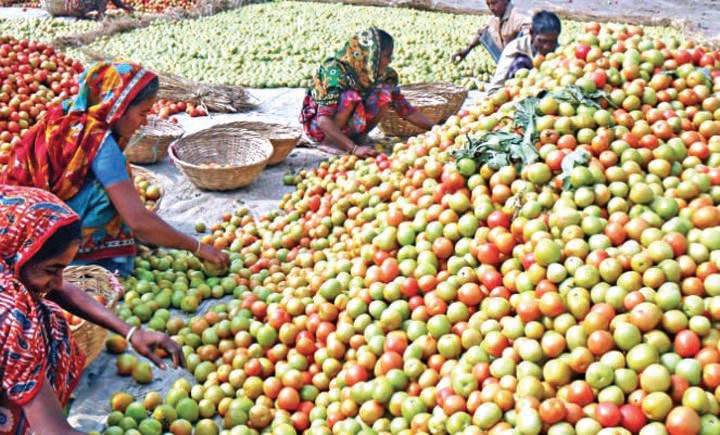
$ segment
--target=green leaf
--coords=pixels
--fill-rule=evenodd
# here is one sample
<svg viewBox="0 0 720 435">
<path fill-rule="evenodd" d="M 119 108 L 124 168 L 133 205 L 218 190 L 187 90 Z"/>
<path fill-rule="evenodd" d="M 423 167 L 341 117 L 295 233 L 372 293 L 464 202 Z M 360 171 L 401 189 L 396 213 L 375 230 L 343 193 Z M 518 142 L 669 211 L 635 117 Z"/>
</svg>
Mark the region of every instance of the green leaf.
<svg viewBox="0 0 720 435">
<path fill-rule="evenodd" d="M 563 181 L 563 190 L 567 191 L 572 189 L 570 181 L 571 172 L 575 167 L 587 165 L 591 159 L 590 153 L 584 149 L 578 149 L 563 158 L 561 165 L 562 172 L 561 177 Z"/>
<path fill-rule="evenodd" d="M 589 92 L 575 85 L 570 85 L 550 93 L 549 95 L 558 100 L 567 102 L 575 106 L 584 105 L 596 108 L 602 108 L 600 101 L 604 99 L 607 103 L 613 107 L 617 107 L 612 101 L 604 90 L 597 90 Z"/>
</svg>

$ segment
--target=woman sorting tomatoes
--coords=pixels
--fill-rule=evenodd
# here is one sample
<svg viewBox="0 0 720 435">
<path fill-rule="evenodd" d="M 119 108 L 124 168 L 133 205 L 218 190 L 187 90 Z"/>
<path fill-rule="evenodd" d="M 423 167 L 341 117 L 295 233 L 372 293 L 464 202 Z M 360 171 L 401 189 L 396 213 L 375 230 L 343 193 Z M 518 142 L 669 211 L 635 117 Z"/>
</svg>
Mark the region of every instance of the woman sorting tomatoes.
<svg viewBox="0 0 720 435">
<path fill-rule="evenodd" d="M 2 346 L 0 361 L 0 374 L 2 381 L 0 396 L 0 434 L 77 434 L 64 418 L 62 408 L 79 382 L 86 358 L 73 339 L 61 307 L 71 313 L 124 336 L 137 352 L 151 360 L 162 369 L 167 368 L 155 351 L 159 347 L 172 356 L 174 366 L 184 365 L 184 357 L 179 345 L 164 334 L 131 328 L 88 294 L 71 284 L 63 281 L 63 269 L 72 261 L 81 245 L 81 224 L 78 216 L 65 204 L 49 192 L 34 188 L 0 185 L 0 311 L 0 339 Z"/>
<path fill-rule="evenodd" d="M 147 115 L 155 101 L 159 86 L 157 75 L 131 63 L 99 63 L 90 67 L 79 80 L 79 91 L 77 96 L 52 109 L 24 135 L 21 145 L 15 149 L 0 178 L 0 183 L 13 185 L 37 187 L 51 192 L 67 203 L 80 217 L 82 224 L 82 242 L 73 264 L 96 264 L 124 275 L 132 274 L 135 251 L 135 237 L 154 245 L 191 251 L 196 255 L 219 265 L 227 265 L 230 257 L 211 246 L 203 244 L 173 228 L 153 212 L 146 209 L 135 189 L 130 169 L 122 152 L 134 132 L 147 121 Z"/>
<path fill-rule="evenodd" d="M 50 12 L 54 15 L 66 15 L 81 18 L 85 18 L 89 13 L 97 11 L 97 15 L 96 19 L 99 21 L 103 19 L 108 5 L 108 0 L 66 0 L 64 5 L 60 6 L 60 10 L 55 9 Z M 122 0 L 110 0 L 116 7 L 127 12 L 133 12 L 133 8 L 123 3 Z"/>
<path fill-rule="evenodd" d="M 409 104 L 398 87 L 398 75 L 389 65 L 392 58 L 394 43 L 392 36 L 380 29 L 371 27 L 353 36 L 335 57 L 325 60 L 318 70 L 304 100 L 300 118 L 307 136 L 318 144 L 318 149 L 336 155 L 349 153 L 368 158 L 377 154 L 374 149 L 366 145 L 368 133 L 387 115 L 389 109 L 393 109 L 403 118 L 424 129 L 432 128 L 433 122 Z"/>
</svg>

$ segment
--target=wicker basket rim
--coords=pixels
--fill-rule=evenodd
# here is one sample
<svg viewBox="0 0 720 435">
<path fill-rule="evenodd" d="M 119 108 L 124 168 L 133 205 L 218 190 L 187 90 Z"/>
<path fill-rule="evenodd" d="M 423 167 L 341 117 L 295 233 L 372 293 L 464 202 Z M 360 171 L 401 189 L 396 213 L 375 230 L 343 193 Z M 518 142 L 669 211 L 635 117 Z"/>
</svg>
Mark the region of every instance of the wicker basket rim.
<svg viewBox="0 0 720 435">
<path fill-rule="evenodd" d="M 432 95 L 425 92 L 419 91 L 409 91 L 404 93 L 404 95 L 408 102 L 415 106 L 426 106 L 445 105 L 449 103 L 448 99 L 446 97 L 439 95 Z"/>
<path fill-rule="evenodd" d="M 159 188 L 160 192 L 160 197 L 156 200 L 152 209 L 154 211 L 158 210 L 161 202 L 165 194 L 165 190 L 163 185 L 159 178 L 151 171 L 145 168 L 132 164 L 130 165 L 131 169 L 133 178 L 139 175 L 151 179 L 151 183 L 155 185 Z"/>
<path fill-rule="evenodd" d="M 232 129 L 226 129 L 217 128 L 205 130 L 186 136 L 169 147 L 169 154 L 174 161 L 181 166 L 198 170 L 209 170 L 213 171 L 221 169 L 226 170 L 236 170 L 241 168 L 250 167 L 267 162 L 272 155 L 274 150 L 273 146 L 269 139 L 265 138 L 250 130 L 236 128 Z M 241 132 L 244 136 L 261 144 L 264 150 L 265 158 L 262 160 L 248 164 L 236 165 L 232 165 L 228 167 L 218 168 L 210 168 L 204 167 L 185 161 L 177 155 L 177 147 L 191 143 L 208 135 L 208 133 L 200 134 L 209 130 L 214 130 L 211 135 L 213 136 L 222 134 L 230 131 L 235 132 Z"/>
<path fill-rule="evenodd" d="M 218 125 L 217 128 L 234 128 L 248 130 L 254 133 L 262 134 L 265 133 L 271 138 L 293 138 L 302 136 L 302 131 L 298 128 L 279 123 L 273 122 L 250 120 L 244 120 L 242 121 L 235 121 Z M 255 128 L 255 126 L 259 126 L 261 128 Z"/>
<path fill-rule="evenodd" d="M 147 124 L 141 127 L 133 136 L 133 138 L 146 136 L 171 137 L 179 137 L 183 135 L 184 129 L 177 125 L 169 122 L 158 117 L 150 117 Z"/>
<path fill-rule="evenodd" d="M 402 91 L 423 91 L 429 89 L 436 89 L 442 92 L 450 92 L 463 93 L 467 92 L 467 89 L 463 87 L 450 82 L 423 82 L 419 83 L 413 83 L 399 86 Z"/>
<path fill-rule="evenodd" d="M 130 165 L 133 177 L 140 175 L 144 177 L 151 178 L 154 182 L 155 180 L 161 189 L 163 189 L 162 183 L 160 182 L 158 177 L 151 171 L 143 167 L 132 164 Z"/>
</svg>

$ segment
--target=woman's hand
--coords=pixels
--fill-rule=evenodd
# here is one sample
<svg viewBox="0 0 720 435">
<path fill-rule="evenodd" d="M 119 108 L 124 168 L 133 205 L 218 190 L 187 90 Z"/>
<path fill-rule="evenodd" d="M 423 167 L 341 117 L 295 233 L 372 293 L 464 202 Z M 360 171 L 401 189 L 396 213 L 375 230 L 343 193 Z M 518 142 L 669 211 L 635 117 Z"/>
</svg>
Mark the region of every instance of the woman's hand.
<svg viewBox="0 0 720 435">
<path fill-rule="evenodd" d="M 217 249 L 210 245 L 204 244 L 200 244 L 199 250 L 196 254 L 201 258 L 205 260 L 209 261 L 219 266 L 229 266 L 230 260 L 229 256 L 225 253 Z"/>
<path fill-rule="evenodd" d="M 162 333 L 137 329 L 131 336 L 130 343 L 135 350 L 141 355 L 149 359 L 158 367 L 164 370 L 168 368 L 160 357 L 154 351 L 159 348 L 164 350 L 171 355 L 173 362 L 173 369 L 179 366 L 186 367 L 184 355 L 179 344 L 174 341 L 167 335 Z"/>
<path fill-rule="evenodd" d="M 365 158 L 370 157 L 374 157 L 378 155 L 379 153 L 374 149 L 370 146 L 359 146 L 354 149 L 354 153 L 353 154 L 359 157 Z"/>
<path fill-rule="evenodd" d="M 430 130 L 435 124 L 425 115 L 419 111 L 417 111 L 404 118 L 408 121 L 417 126 L 426 130 Z"/>
</svg>

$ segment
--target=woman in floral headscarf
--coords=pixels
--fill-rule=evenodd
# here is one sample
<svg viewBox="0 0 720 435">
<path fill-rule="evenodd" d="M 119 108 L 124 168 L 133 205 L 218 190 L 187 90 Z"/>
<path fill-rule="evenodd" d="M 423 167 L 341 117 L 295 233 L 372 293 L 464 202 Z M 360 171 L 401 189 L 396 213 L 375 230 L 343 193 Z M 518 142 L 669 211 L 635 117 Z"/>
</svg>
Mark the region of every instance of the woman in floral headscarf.
<svg viewBox="0 0 720 435">
<path fill-rule="evenodd" d="M 227 255 L 174 229 L 154 213 L 145 208 L 135 189 L 128 165 L 122 153 L 129 139 L 138 128 L 146 123 L 147 115 L 155 101 L 158 88 L 158 79 L 155 74 L 136 65 L 127 63 L 98 63 L 89 68 L 80 79 L 78 95 L 74 99 L 65 101 L 62 106 L 51 109 L 23 138 L 21 146 L 15 149 L 8 164 L 0 176 L 0 183 L 36 187 L 50 191 L 68 204 L 81 218 L 83 230 L 82 244 L 74 263 L 95 263 L 113 271 L 128 275 L 133 269 L 132 259 L 135 253 L 135 236 L 153 245 L 189 250 L 202 258 L 220 264 L 228 264 Z"/>
<path fill-rule="evenodd" d="M 313 83 L 305 98 L 300 118 L 308 137 L 318 142 L 321 150 L 334 154 L 351 153 L 364 157 L 376 155 L 374 150 L 367 146 L 362 146 L 368 134 L 382 119 L 390 108 L 394 109 L 399 115 L 416 125 L 426 129 L 432 128 L 433 124 L 430 120 L 407 102 L 398 88 L 398 74 L 388 66 L 391 61 L 394 45 L 392 37 L 385 31 L 372 27 L 355 35 L 336 56 L 323 62 L 313 79 Z"/>
<path fill-rule="evenodd" d="M 154 351 L 158 346 L 172 355 L 174 365 L 184 364 L 183 354 L 179 345 L 164 334 L 131 328 L 85 292 L 62 279 L 64 267 L 71 262 L 80 245 L 81 227 L 78 216 L 55 196 L 41 189 L 4 185 L 0 186 L 0 434 L 22 435 L 31 431 L 38 434 L 77 434 L 64 419 L 62 409 L 80 379 L 86 358 L 72 338 L 70 329 L 60 307 L 78 316 L 125 336 L 137 352 L 150 359 L 163 370 L 167 367 Z"/>
</svg>

